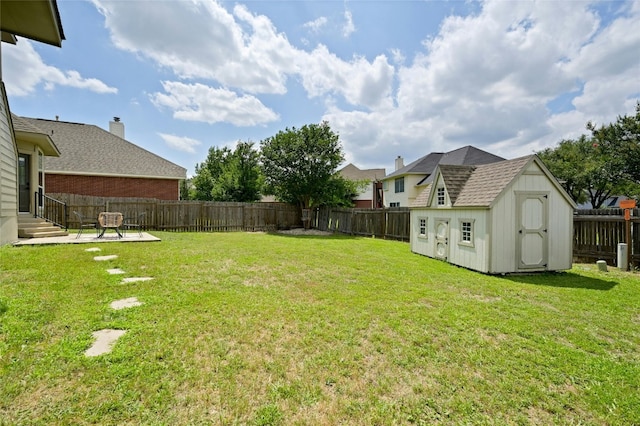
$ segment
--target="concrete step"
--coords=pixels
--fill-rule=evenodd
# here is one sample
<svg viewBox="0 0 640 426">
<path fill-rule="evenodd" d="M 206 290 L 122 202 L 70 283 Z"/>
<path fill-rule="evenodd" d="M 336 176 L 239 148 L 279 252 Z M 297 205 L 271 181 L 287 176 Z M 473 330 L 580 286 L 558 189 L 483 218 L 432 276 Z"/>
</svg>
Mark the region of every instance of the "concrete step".
<svg viewBox="0 0 640 426">
<path fill-rule="evenodd" d="M 53 229 L 48 231 L 26 232 L 19 230 L 18 234 L 19 238 L 41 238 L 52 237 L 65 236 L 69 235 L 67 231 L 62 230 L 58 228 L 58 230 Z"/>
<path fill-rule="evenodd" d="M 40 218 L 26 217 L 21 217 L 18 221 L 18 238 L 39 238 L 61 236 L 67 236 L 68 232 Z"/>
</svg>

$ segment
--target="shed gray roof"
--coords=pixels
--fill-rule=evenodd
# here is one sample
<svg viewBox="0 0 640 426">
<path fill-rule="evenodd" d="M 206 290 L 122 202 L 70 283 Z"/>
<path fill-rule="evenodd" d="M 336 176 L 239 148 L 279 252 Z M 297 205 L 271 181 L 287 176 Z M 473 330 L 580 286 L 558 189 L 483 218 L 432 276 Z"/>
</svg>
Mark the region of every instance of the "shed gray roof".
<svg viewBox="0 0 640 426">
<path fill-rule="evenodd" d="M 167 179 L 186 179 L 186 169 L 111 133 L 95 125 L 21 117 L 17 120 L 25 125 L 33 127 L 50 136 L 60 151 L 60 157 L 47 159 L 45 166 L 45 173 L 116 176 L 156 178 Z"/>
<path fill-rule="evenodd" d="M 535 162 L 552 181 L 555 185 L 572 204 L 574 203 L 535 154 L 525 157 L 488 164 L 475 166 L 439 165 L 438 167 L 453 207 L 489 207 L 514 180 L 519 174 L 523 173 L 531 162 Z M 428 207 L 433 188 L 429 186 L 412 202 L 412 207 Z"/>
<path fill-rule="evenodd" d="M 351 163 L 342 168 L 339 172 L 344 178 L 352 180 L 365 180 L 374 181 L 379 180 L 385 177 L 385 168 L 375 169 L 360 169 Z"/>
<path fill-rule="evenodd" d="M 453 207 L 459 207 L 463 206 L 468 207 L 488 207 L 530 162 L 534 156 L 529 156 L 520 158 L 485 165 L 473 166 L 473 172 L 463 171 L 457 174 L 453 172 L 449 179 L 448 183 L 445 179 L 445 184 L 448 192 L 450 183 L 453 187 L 461 184 L 458 181 L 462 173 L 467 176 L 455 198 L 449 193 Z"/>
<path fill-rule="evenodd" d="M 466 146 L 444 153 L 431 153 L 388 175 L 387 178 L 392 177 L 409 174 L 422 174 L 426 177 L 432 175 L 434 171 L 439 164 L 461 165 L 473 165 L 486 164 L 505 160 L 503 158 L 472 146 Z"/>
</svg>

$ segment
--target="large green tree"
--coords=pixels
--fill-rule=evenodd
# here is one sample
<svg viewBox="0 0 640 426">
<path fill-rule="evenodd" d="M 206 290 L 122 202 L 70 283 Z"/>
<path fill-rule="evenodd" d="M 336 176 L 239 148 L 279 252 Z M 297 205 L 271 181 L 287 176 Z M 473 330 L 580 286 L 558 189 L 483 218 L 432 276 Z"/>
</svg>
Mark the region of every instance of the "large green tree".
<svg viewBox="0 0 640 426">
<path fill-rule="evenodd" d="M 618 116 L 616 122 L 598 127 L 591 122 L 587 124 L 587 128 L 591 131 L 594 143 L 609 157 L 611 165 L 622 172 L 625 178 L 632 182 L 640 183 L 640 102 L 637 102 L 635 115 Z"/>
<path fill-rule="evenodd" d="M 222 165 L 220 174 L 214 181 L 213 186 L 211 191 L 213 200 L 219 201 L 255 202 L 259 200 L 261 196 L 261 188 L 262 182 L 259 163 L 259 153 L 253 149 L 253 143 L 249 142 L 238 142 L 236 148 L 232 154 L 228 155 Z"/>
<path fill-rule="evenodd" d="M 538 153 L 551 172 L 557 177 L 569 194 L 579 203 L 589 201 L 593 208 L 601 208 L 604 202 L 612 195 L 625 195 L 636 199 L 640 194 L 640 102 L 636 107 L 636 116 L 619 116 L 616 122 L 599 128 L 590 122 L 586 128 L 591 131 L 591 135 L 583 135 L 576 140 L 562 140 L 556 148 L 548 148 Z"/>
<path fill-rule="evenodd" d="M 261 157 L 266 193 L 275 195 L 278 200 L 298 205 L 302 209 L 323 205 L 343 205 L 349 203 L 353 194 L 357 192 L 357 184 L 346 180 L 338 175 L 337 168 L 344 159 L 343 153 L 338 134 L 332 131 L 327 121 L 322 123 L 305 125 L 300 128 L 288 128 L 261 142 Z"/>
<path fill-rule="evenodd" d="M 239 141 L 234 151 L 226 147 L 220 148 L 211 146 L 206 160 L 195 167 L 195 175 L 191 180 L 190 198 L 198 200 L 250 202 L 258 201 L 260 197 L 261 177 L 259 163 L 259 153 L 254 150 L 252 142 L 243 142 Z"/>
</svg>

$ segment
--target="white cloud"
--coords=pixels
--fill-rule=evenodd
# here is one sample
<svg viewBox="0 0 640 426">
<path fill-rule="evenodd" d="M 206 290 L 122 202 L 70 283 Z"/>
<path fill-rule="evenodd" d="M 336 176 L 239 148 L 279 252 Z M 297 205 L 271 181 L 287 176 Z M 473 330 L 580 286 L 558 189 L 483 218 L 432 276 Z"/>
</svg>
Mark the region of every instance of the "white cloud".
<svg viewBox="0 0 640 426">
<path fill-rule="evenodd" d="M 255 97 L 248 95 L 239 96 L 230 90 L 221 88 L 217 89 L 201 84 L 187 84 L 179 82 L 171 82 L 167 81 L 162 83 L 165 93 L 156 92 L 150 96 L 152 102 L 159 107 L 166 107 L 173 111 L 173 117 L 181 120 L 205 122 L 209 123 L 228 122 L 236 126 L 254 126 L 274 121 L 279 118 L 275 112 L 265 106 Z"/>
<path fill-rule="evenodd" d="M 355 25 L 353 21 L 353 17 L 351 12 L 347 9 L 344 13 L 345 23 L 343 27 L 342 32 L 343 37 L 347 38 L 353 33 L 356 31 Z"/>
<path fill-rule="evenodd" d="M 316 19 L 303 24 L 303 27 L 307 28 L 313 33 L 318 33 L 321 29 L 323 27 L 327 24 L 328 21 L 326 17 L 323 16 Z"/>
<path fill-rule="evenodd" d="M 325 117 L 342 136 L 347 154 L 376 166 L 384 154 L 391 163 L 397 154 L 412 160 L 433 150 L 446 151 L 469 143 L 510 158 L 552 145 L 576 129 L 580 133 L 589 118 L 601 123 L 633 110 L 640 84 L 638 55 L 632 53 L 640 51 L 640 7 L 634 2 L 604 22 L 587 1 L 538 2 L 484 1 L 468 16 L 450 15 L 442 21 L 438 33 L 425 35 L 424 50 L 407 57 L 398 49 L 388 50 L 391 60 L 382 53 L 369 60 L 357 54 L 345 60 L 322 44 L 305 51 L 294 47 L 266 16 L 253 13 L 245 5 L 237 5 L 229 12 L 219 3 L 204 0 L 155 2 L 151 11 L 147 2 L 94 2 L 101 9 L 115 45 L 150 59 L 184 81 L 163 83 L 164 92 L 151 95 L 155 105 L 170 108 L 176 118 L 214 123 L 227 122 L 239 126 L 261 125 L 280 119 L 277 113 L 263 104 L 259 97 L 264 94 L 281 95 L 283 100 L 290 80 L 299 81 L 310 97 L 322 99 L 327 107 Z M 568 95 L 576 110 L 559 112 L 548 109 L 551 101 Z M 344 37 L 356 31 L 352 13 L 344 8 Z M 326 17 L 303 24 L 312 32 L 327 26 Z"/>
<path fill-rule="evenodd" d="M 118 92 L 117 88 L 111 87 L 96 78 L 83 78 L 80 73 L 74 70 L 64 71 L 44 63 L 41 57 L 35 50 L 31 42 L 21 38 L 16 45 L 3 44 L 2 53 L 3 78 L 6 83 L 8 94 L 14 96 L 26 96 L 32 94 L 41 86 L 48 90 L 52 90 L 57 86 L 64 86 L 87 90 L 101 94 L 109 94 Z"/>
<path fill-rule="evenodd" d="M 187 137 L 183 137 L 170 134 L 158 133 L 158 134 L 165 142 L 169 147 L 182 151 L 189 153 L 194 153 L 197 151 L 194 149 L 202 143 L 198 140 Z"/>
<path fill-rule="evenodd" d="M 339 131 L 349 155 L 373 166 L 382 153 L 391 165 L 395 156 L 402 155 L 411 161 L 431 151 L 444 151 L 471 144 L 509 158 L 527 154 L 555 144 L 565 137 L 575 137 L 586 132 L 584 125 L 591 118 L 601 123 L 613 121 L 618 114 L 631 113 L 640 91 L 640 57 L 631 53 L 640 51 L 640 13 L 637 7 L 604 24 L 586 2 L 518 2 L 486 1 L 477 15 L 447 17 L 442 23 L 439 33 L 425 42 L 426 50 L 416 55 L 412 63 L 397 70 L 398 86 L 393 96 L 395 102 L 393 111 L 375 110 L 368 113 L 331 109 L 324 117 Z M 553 99 L 574 93 L 574 111 L 562 112 L 550 111 L 546 105 Z"/>
</svg>

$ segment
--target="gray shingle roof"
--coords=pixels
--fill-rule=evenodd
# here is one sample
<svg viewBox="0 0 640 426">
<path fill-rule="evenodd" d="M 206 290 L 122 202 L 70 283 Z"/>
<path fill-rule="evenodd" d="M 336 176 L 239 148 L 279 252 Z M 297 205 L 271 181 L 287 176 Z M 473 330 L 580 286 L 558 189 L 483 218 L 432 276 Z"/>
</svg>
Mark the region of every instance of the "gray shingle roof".
<svg viewBox="0 0 640 426">
<path fill-rule="evenodd" d="M 505 160 L 503 158 L 472 146 L 466 146 L 444 153 L 431 153 L 388 175 L 387 178 L 390 177 L 411 174 L 423 174 L 427 177 L 433 174 L 434 170 L 439 164 L 460 165 L 472 165 L 487 164 Z M 425 181 L 419 183 L 427 183 Z"/>
<path fill-rule="evenodd" d="M 526 167 L 536 157 L 533 155 L 520 158 L 481 165 L 451 165 L 443 164 L 438 166 L 453 207 L 490 207 L 493 202 Z M 411 207 L 428 207 L 429 198 L 433 190 L 430 184 L 414 201 Z"/>
<path fill-rule="evenodd" d="M 74 174 L 179 179 L 186 179 L 186 169 L 94 125 L 22 117 L 18 117 L 18 121 L 49 135 L 61 152 L 60 157 L 46 159 L 45 172 Z"/>
<path fill-rule="evenodd" d="M 516 159 L 508 160 L 490 164 L 476 166 L 474 170 L 468 176 L 455 200 L 452 198 L 453 207 L 488 207 L 529 163 L 533 159 L 533 155 Z M 449 186 L 445 181 L 448 190 Z"/>
</svg>

